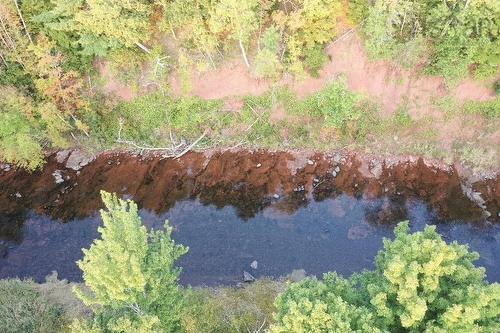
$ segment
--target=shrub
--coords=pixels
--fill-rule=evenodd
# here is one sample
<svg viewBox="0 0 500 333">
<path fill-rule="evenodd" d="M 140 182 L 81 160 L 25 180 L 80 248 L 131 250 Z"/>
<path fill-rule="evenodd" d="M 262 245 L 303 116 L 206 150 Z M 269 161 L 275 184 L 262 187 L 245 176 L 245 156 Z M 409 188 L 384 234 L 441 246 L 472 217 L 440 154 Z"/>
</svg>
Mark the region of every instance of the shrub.
<svg viewBox="0 0 500 333">
<path fill-rule="evenodd" d="M 153 145 L 160 139 L 160 129 L 168 124 L 168 111 L 171 100 L 166 96 L 159 92 L 155 92 L 144 96 L 140 96 L 131 101 L 121 102 L 114 111 L 116 119 L 110 119 L 118 124 L 121 117 L 123 122 L 123 130 L 122 135 L 124 139 L 137 141 L 137 143 Z"/>
<path fill-rule="evenodd" d="M 326 54 L 324 46 L 318 44 L 313 47 L 309 48 L 304 51 L 304 63 L 307 69 L 313 77 L 319 77 L 319 72 L 323 67 L 328 60 L 328 55 Z"/>
<path fill-rule="evenodd" d="M 469 113 L 478 114 L 490 119 L 500 118 L 500 97 L 492 100 L 486 101 L 467 101 L 463 106 L 465 111 Z"/>
<path fill-rule="evenodd" d="M 319 92 L 305 99 L 300 108 L 303 111 L 314 117 L 323 117 L 325 125 L 330 126 L 338 130 L 342 135 L 356 139 L 363 139 L 368 132 L 369 126 L 373 121 L 372 116 L 372 107 L 362 100 L 361 96 L 349 91 L 344 80 L 338 80 L 331 83 L 325 88 Z"/>
<path fill-rule="evenodd" d="M 255 58 L 255 73 L 258 77 L 263 78 L 277 79 L 280 77 L 283 67 L 277 55 L 268 49 L 264 48 L 258 52 Z"/>
<path fill-rule="evenodd" d="M 35 288 L 35 284 L 29 281 L 22 281 L 15 278 L 10 280 L 0 280 L 0 328 L 3 333 L 49 333 L 62 332 L 64 327 L 65 322 L 62 316 L 62 309 L 51 302 L 40 294 Z"/>
<path fill-rule="evenodd" d="M 223 113 L 219 111 L 221 107 L 221 101 L 217 100 L 210 100 L 206 101 L 197 97 L 185 97 L 177 99 L 173 99 L 164 95 L 160 92 L 156 92 L 151 94 L 138 97 L 129 102 L 122 102 L 114 111 L 114 119 L 109 119 L 117 124 L 120 120 L 116 118 L 122 117 L 123 125 L 122 138 L 128 140 L 132 140 L 141 145 L 155 145 L 161 142 L 168 132 L 170 130 L 182 138 L 192 138 L 201 135 L 206 128 L 219 129 L 228 123 L 229 118 Z"/>
<path fill-rule="evenodd" d="M 292 284 L 276 301 L 277 312 L 276 323 L 271 328 L 271 333 L 318 332 L 408 332 L 492 332 L 499 327 L 500 305 L 500 285 L 486 283 L 484 269 L 475 267 L 473 262 L 478 259 L 477 253 L 471 253 L 466 246 L 455 243 L 446 244 L 435 230 L 435 226 L 428 226 L 421 232 L 409 234 L 409 226 L 406 221 L 395 228 L 395 240 L 384 239 L 384 247 L 375 258 L 376 270 L 354 275 L 348 279 L 341 278 L 334 273 L 327 273 L 322 281 L 309 278 L 297 284 Z"/>
<path fill-rule="evenodd" d="M 280 281 L 275 281 L 267 279 L 261 279 L 253 283 L 242 288 L 226 287 L 221 287 L 214 289 L 205 288 L 192 290 L 187 293 L 186 310 L 182 316 L 182 324 L 183 328 L 186 333 L 222 333 L 245 332 L 263 332 L 269 325 L 272 321 L 272 315 L 275 310 L 274 301 L 278 293 L 282 291 L 284 284 Z"/>
</svg>

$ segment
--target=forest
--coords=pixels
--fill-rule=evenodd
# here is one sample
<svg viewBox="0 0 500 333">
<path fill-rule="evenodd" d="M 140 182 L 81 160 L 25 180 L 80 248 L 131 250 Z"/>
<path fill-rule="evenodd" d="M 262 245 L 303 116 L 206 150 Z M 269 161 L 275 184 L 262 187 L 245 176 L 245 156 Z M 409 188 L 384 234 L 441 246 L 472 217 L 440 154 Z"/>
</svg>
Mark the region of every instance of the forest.
<svg viewBox="0 0 500 333">
<path fill-rule="evenodd" d="M 492 199 L 482 200 L 479 189 L 465 182 L 456 185 L 483 209 L 497 205 L 500 110 L 500 0 L 0 0 L 0 176 L 14 170 L 20 174 L 40 172 L 58 152 L 77 149 L 94 156 L 104 152 L 122 152 L 176 159 L 192 151 L 210 152 L 238 149 L 282 151 L 353 151 L 383 156 L 414 156 L 451 165 L 451 174 L 464 165 L 474 176 L 486 178 Z M 500 325 L 500 284 L 487 278 L 486 269 L 476 264 L 480 256 L 467 245 L 443 238 L 432 221 L 422 230 L 411 229 L 412 221 L 400 221 L 370 263 L 373 267 L 345 277 L 333 270 L 321 276 L 252 277 L 236 286 L 182 286 L 180 261 L 191 249 L 173 239 L 174 227 L 166 220 L 163 228 L 151 229 L 135 199 L 103 190 L 97 237 L 76 263 L 82 275 L 82 283 L 59 278 L 55 272 L 43 283 L 17 278 L 0 279 L 0 333 L 56 332 L 93 333 L 251 333 L 410 332 L 443 333 L 498 332 Z M 0 209 L 0 250 L 4 223 L 13 217 Z M 500 215 L 494 210 L 481 220 L 490 227 Z M 61 170 L 50 169 L 57 182 L 68 182 Z M 310 188 L 320 188 L 325 180 L 311 177 Z M 25 200 L 26 194 L 17 192 L 8 195 L 13 200 Z M 266 203 L 283 198 L 272 192 Z M 305 169 L 317 162 L 306 158 Z M 70 188 L 61 189 L 61 201 Z M 0 262 L 8 255 L 0 251 Z M 341 173 L 339 165 L 332 178 Z M 489 237 L 498 243 L 498 235 Z"/>
<path fill-rule="evenodd" d="M 2 160 L 33 170 L 42 165 L 45 152 L 72 147 L 80 147 L 93 152 L 116 148 L 144 151 L 160 149 L 174 156 L 195 141 L 200 149 L 239 146 L 262 148 L 313 148 L 326 150 L 345 146 L 377 152 L 408 153 L 451 161 L 457 159 L 481 170 L 490 168 L 496 148 L 489 144 L 498 126 L 499 104 L 497 97 L 463 101 L 450 94 L 430 98 L 431 108 L 439 110 L 440 116 L 414 114 L 414 108 L 420 108 L 421 98 L 402 98 L 397 105 L 380 105 L 376 98 L 350 89 L 348 78 L 329 79 L 321 89 L 303 99 L 283 81 L 291 77 L 295 82 L 319 76 L 323 66 L 332 60 L 326 49 L 330 43 L 340 42 L 354 33 L 361 37 L 370 60 L 386 59 L 403 68 L 417 68 L 419 75 L 443 76 L 445 86 L 451 89 L 464 79 L 470 77 L 498 94 L 499 28 L 500 5 L 494 0 L 417 0 L 411 1 L 369 0 L 131 0 L 126 2 L 110 0 L 3 0 L 0 4 L 0 89 L 1 93 L 0 152 Z M 252 77 L 267 82 L 269 89 L 259 94 L 242 94 L 236 101 L 226 98 L 201 98 L 193 93 L 193 70 L 201 73 L 216 70 L 232 59 L 237 59 L 243 63 Z M 457 136 L 452 129 L 442 133 L 443 126 L 470 126 L 474 134 L 467 137 Z M 107 88 L 123 82 L 133 97 L 107 93 Z M 403 73 L 393 84 L 404 87 L 408 74 Z M 388 132 L 401 139 L 395 145 L 387 142 Z M 441 134 L 453 142 L 440 147 Z M 178 87 L 176 94 L 171 79 L 175 73 Z M 121 82 L 105 82 L 113 75 Z M 285 116 L 273 117 L 273 113 L 285 112 Z M 235 113 L 230 104 L 239 104 Z"/>
</svg>

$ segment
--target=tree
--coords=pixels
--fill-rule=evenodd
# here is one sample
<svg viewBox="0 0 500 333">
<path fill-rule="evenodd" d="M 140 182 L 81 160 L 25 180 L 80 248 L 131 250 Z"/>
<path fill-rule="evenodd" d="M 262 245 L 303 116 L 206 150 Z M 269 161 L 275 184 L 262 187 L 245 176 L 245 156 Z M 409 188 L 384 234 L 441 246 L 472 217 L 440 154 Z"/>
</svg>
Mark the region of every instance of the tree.
<svg viewBox="0 0 500 333">
<path fill-rule="evenodd" d="M 261 47 L 258 51 L 255 60 L 255 72 L 258 77 L 262 77 L 274 79 L 277 79 L 281 73 L 282 69 L 282 65 L 278 57 L 278 51 L 280 46 L 281 36 L 279 30 L 273 25 L 267 29 L 263 34 L 259 44 Z"/>
<path fill-rule="evenodd" d="M 217 34 L 227 35 L 238 42 L 244 60 L 247 67 L 250 67 L 247 55 L 245 50 L 245 46 L 248 42 L 252 34 L 258 27 L 258 22 L 257 11 L 259 4 L 259 0 L 219 0 L 212 9 L 210 16 L 210 25 L 211 31 Z"/>
<path fill-rule="evenodd" d="M 7 67 L 9 66 L 9 62 L 17 62 L 23 65 L 23 55 L 29 43 L 31 43 L 31 37 L 25 34 L 25 30 L 24 30 L 16 10 L 16 6 L 14 6 L 12 2 L 1 2 L 0 7 L 0 65 Z"/>
<path fill-rule="evenodd" d="M 212 1 L 208 0 L 155 0 L 156 5 L 163 9 L 163 18 L 159 26 L 162 31 L 171 31 L 174 37 L 182 40 L 188 44 L 193 46 L 209 59 L 213 67 L 216 67 L 212 55 L 218 49 L 220 42 L 216 34 L 211 32 L 209 26 L 210 14 L 212 10 Z"/>
<path fill-rule="evenodd" d="M 396 226 L 394 240 L 384 240 L 384 247 L 375 258 L 376 270 L 354 275 L 348 279 L 341 278 L 334 273 L 325 274 L 323 281 L 307 279 L 297 284 L 293 284 L 276 301 L 277 308 L 276 323 L 271 329 L 271 333 L 328 332 L 440 332 L 493 332 L 500 326 L 500 284 L 488 284 L 485 280 L 484 269 L 475 267 L 473 263 L 478 257 L 477 253 L 470 253 L 466 246 L 455 243 L 446 244 L 437 233 L 434 226 L 427 226 L 424 231 L 409 234 L 409 226 L 407 221 Z"/>
<path fill-rule="evenodd" d="M 85 284 L 91 293 L 76 288 L 77 296 L 87 305 L 92 306 L 97 316 L 92 323 L 75 322 L 74 330 L 88 331 L 135 332 L 177 332 L 183 303 L 178 284 L 180 270 L 174 266 L 177 259 L 187 252 L 187 248 L 176 244 L 171 238 L 172 228 L 165 222 L 165 231 L 152 231 L 148 234 L 139 217 L 137 205 L 133 202 L 119 199 L 113 194 L 100 192 L 107 210 L 100 210 L 104 226 L 98 229 L 102 239 L 95 240 L 90 249 L 84 250 L 84 258 L 76 263 L 82 270 Z"/>
<path fill-rule="evenodd" d="M 35 169 L 43 164 L 43 149 L 40 138 L 43 137 L 43 133 L 39 127 L 35 117 L 37 113 L 32 101 L 12 87 L 0 87 L 0 118 L 0 155 L 1 159 L 7 162 L 12 163 L 31 170 Z"/>
<path fill-rule="evenodd" d="M 118 0 L 69 0 L 67 1 L 53 1 L 54 8 L 37 16 L 35 20 L 42 23 L 50 29 L 77 33 L 79 37 L 78 42 L 81 46 L 83 55 L 96 55 L 101 56 L 105 55 L 109 49 L 137 46 L 149 53 L 149 50 L 140 42 L 149 36 L 148 28 L 151 6 L 147 1 L 139 0 L 122 1 Z"/>
<path fill-rule="evenodd" d="M 290 70 L 298 74 L 302 73 L 304 69 L 301 61 L 304 55 L 304 50 L 312 48 L 318 45 L 323 45 L 328 42 L 335 36 L 336 30 L 336 16 L 338 16 L 340 11 L 340 3 L 336 0 L 298 0 L 289 12 L 287 2 L 284 1 L 284 10 L 279 10 L 273 14 L 274 22 L 285 31 L 289 65 Z"/>
<path fill-rule="evenodd" d="M 455 82 L 467 75 L 471 65 L 475 65 L 474 75 L 481 77 L 490 76 L 497 73 L 500 59 L 500 42 L 498 38 L 500 33 L 498 19 L 500 15 L 500 6 L 498 1 L 490 0 L 475 1 L 465 0 L 413 0 L 409 1 L 377 0 L 370 10 L 363 29 L 366 40 L 367 49 L 372 56 L 381 58 L 388 57 L 394 57 L 410 48 L 410 52 L 421 53 L 423 48 L 414 46 L 422 43 L 424 38 L 432 43 L 429 71 L 434 74 L 441 74 L 451 82 Z"/>
</svg>

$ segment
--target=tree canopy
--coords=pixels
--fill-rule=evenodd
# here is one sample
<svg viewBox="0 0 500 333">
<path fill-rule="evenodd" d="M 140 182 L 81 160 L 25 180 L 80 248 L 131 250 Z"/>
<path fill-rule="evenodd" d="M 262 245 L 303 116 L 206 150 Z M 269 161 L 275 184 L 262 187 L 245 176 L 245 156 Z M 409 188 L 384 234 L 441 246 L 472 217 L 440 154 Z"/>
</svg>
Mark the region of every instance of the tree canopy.
<svg viewBox="0 0 500 333">
<path fill-rule="evenodd" d="M 341 332 L 493 332 L 500 327 L 500 284 L 488 284 L 485 279 L 484 269 L 475 267 L 473 262 L 478 259 L 477 253 L 469 252 L 467 246 L 455 243 L 447 244 L 441 238 L 433 226 L 427 226 L 424 231 L 411 234 L 408 222 L 397 225 L 394 240 L 384 239 L 384 246 L 375 259 L 376 270 L 356 274 L 347 279 L 339 276 L 335 273 L 327 273 L 322 281 L 311 278 L 290 286 L 276 301 L 277 308 L 276 323 L 270 329 L 270 333 Z"/>
<path fill-rule="evenodd" d="M 84 250 L 84 258 L 77 263 L 83 272 L 83 280 L 90 293 L 82 289 L 76 289 L 77 295 L 96 312 L 94 321 L 90 323 L 77 322 L 73 325 L 75 331 L 108 332 L 178 332 L 180 315 L 182 308 L 182 295 L 178 287 L 179 269 L 175 267 L 175 261 L 188 251 L 186 247 L 175 244 L 171 237 L 172 229 L 166 221 L 165 229 L 148 232 L 141 222 L 135 202 L 119 199 L 116 195 L 102 192 L 102 198 L 107 210 L 100 210 L 104 225 L 98 229 L 102 239 L 95 240 L 90 249 Z"/>
</svg>

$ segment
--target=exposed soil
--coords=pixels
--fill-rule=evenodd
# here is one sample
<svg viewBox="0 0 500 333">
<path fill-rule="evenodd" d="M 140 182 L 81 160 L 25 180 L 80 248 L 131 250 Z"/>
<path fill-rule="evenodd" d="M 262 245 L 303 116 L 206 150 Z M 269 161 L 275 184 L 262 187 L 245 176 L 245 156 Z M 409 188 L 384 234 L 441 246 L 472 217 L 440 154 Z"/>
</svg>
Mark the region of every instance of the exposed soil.
<svg viewBox="0 0 500 333">
<path fill-rule="evenodd" d="M 0 168 L 2 220 L 0 227 L 5 228 L 13 227 L 14 215 L 30 209 L 57 219 L 67 220 L 87 216 L 101 206 L 99 191 L 104 190 L 133 196 L 143 207 L 160 213 L 166 211 L 178 201 L 197 195 L 202 202 L 220 207 L 228 205 L 234 206 L 242 218 L 251 217 L 267 206 L 274 196 L 285 197 L 282 209 L 290 212 L 307 203 L 308 198 L 319 200 L 335 197 L 343 193 L 357 198 L 385 198 L 388 202 L 408 199 L 414 197 L 428 202 L 442 218 L 452 219 L 488 217 L 491 221 L 500 221 L 500 178 L 470 182 L 453 166 L 434 165 L 415 158 L 377 160 L 353 154 L 338 154 L 332 155 L 283 152 L 247 151 L 226 151 L 207 154 L 191 152 L 178 159 L 163 159 L 158 156 L 144 157 L 121 153 L 102 154 L 78 171 L 65 166 L 72 157 L 51 155 L 44 169 L 31 174 L 14 168 Z M 372 215 L 373 223 L 383 223 L 399 217 L 402 213 L 391 210 L 390 206 L 402 206 L 387 204 L 387 208 L 374 211 Z"/>
<path fill-rule="evenodd" d="M 495 97 L 494 91 L 483 86 L 479 83 L 469 79 L 462 81 L 456 88 L 451 91 L 447 88 L 442 77 L 421 75 L 418 70 L 408 70 L 401 68 L 389 61 L 370 61 L 364 48 L 363 41 L 355 32 L 348 36 L 326 47 L 330 60 L 320 72 L 320 78 L 310 78 L 300 81 L 289 79 L 284 79 L 278 84 L 288 86 L 300 97 L 305 97 L 322 89 L 330 81 L 340 76 L 345 76 L 350 89 L 365 94 L 379 102 L 386 114 L 392 114 L 404 100 L 413 104 L 412 112 L 417 116 L 422 116 L 433 112 L 433 99 L 449 95 L 456 97 L 461 102 L 468 100 L 487 100 Z M 200 73 L 193 69 L 191 81 L 192 89 L 190 94 L 207 99 L 223 99 L 228 97 L 250 95 L 261 95 L 273 85 L 270 81 L 256 78 L 251 75 L 245 65 L 238 60 L 224 64 L 216 70 Z M 180 96 L 182 91 L 178 73 L 174 69 L 170 82 L 174 93 Z"/>
<path fill-rule="evenodd" d="M 121 82 L 113 71 L 109 68 L 109 64 L 103 61 L 96 61 L 95 66 L 98 71 L 103 82 L 102 90 L 106 95 L 110 95 L 118 98 L 122 100 L 129 101 L 133 100 L 137 96 L 134 92 L 131 87 Z"/>
</svg>

